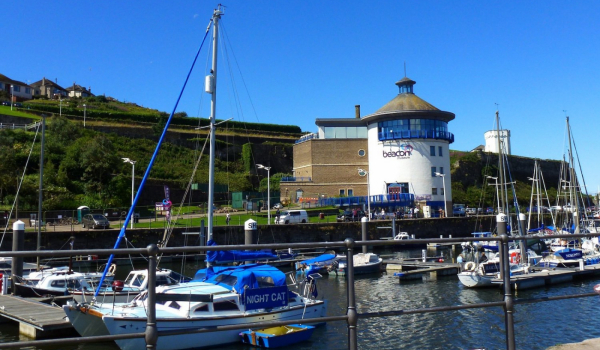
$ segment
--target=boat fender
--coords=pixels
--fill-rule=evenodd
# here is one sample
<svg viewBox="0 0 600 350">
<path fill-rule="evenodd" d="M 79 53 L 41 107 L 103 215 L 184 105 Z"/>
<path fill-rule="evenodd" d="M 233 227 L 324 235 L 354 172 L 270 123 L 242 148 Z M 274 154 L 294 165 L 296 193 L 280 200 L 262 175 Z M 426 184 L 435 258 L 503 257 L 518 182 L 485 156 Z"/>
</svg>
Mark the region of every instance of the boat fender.
<svg viewBox="0 0 600 350">
<path fill-rule="evenodd" d="M 112 289 L 117 292 L 121 292 L 123 290 L 124 286 L 124 282 L 119 280 L 114 280 L 112 284 Z"/>
<path fill-rule="evenodd" d="M 114 275 L 115 271 L 116 271 L 116 267 L 117 267 L 115 263 L 111 264 L 108 270 L 109 273 Z"/>
<path fill-rule="evenodd" d="M 472 271 L 474 270 L 476 266 L 475 262 L 467 262 L 465 265 L 465 270 L 468 271 Z"/>
</svg>

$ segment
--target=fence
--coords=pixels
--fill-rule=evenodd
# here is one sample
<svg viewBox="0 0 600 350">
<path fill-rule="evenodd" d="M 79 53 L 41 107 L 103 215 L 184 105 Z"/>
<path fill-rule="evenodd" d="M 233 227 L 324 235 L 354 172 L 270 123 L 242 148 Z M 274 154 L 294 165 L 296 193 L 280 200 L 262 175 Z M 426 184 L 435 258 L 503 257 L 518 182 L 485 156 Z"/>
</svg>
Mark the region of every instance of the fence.
<svg viewBox="0 0 600 350">
<path fill-rule="evenodd" d="M 597 296 L 597 293 L 588 293 L 518 300 L 513 297 L 510 284 L 510 270 L 508 240 L 548 239 L 561 238 L 569 239 L 596 236 L 600 234 L 590 234 L 510 237 L 504 234 L 496 237 L 472 238 L 461 238 L 459 242 L 498 242 L 500 257 L 501 275 L 504 287 L 503 301 L 412 309 L 393 310 L 358 313 L 356 305 L 353 259 L 347 259 L 347 314 L 319 318 L 264 322 L 249 324 L 241 324 L 217 327 L 219 331 L 236 329 L 261 328 L 299 323 L 304 324 L 343 321 L 347 322 L 348 340 L 348 349 L 357 350 L 358 319 L 397 316 L 443 312 L 469 309 L 502 307 L 504 311 L 505 327 L 506 349 L 511 350 L 516 349 L 514 329 L 514 314 L 516 305 L 527 303 L 535 303 L 548 301 Z M 152 243 L 147 248 L 109 249 L 99 249 L 37 252 L 33 251 L 7 252 L 0 252 L 0 257 L 11 257 L 21 258 L 41 255 L 51 257 L 62 257 L 76 255 L 107 255 L 148 254 L 149 286 L 154 286 L 156 279 L 157 256 L 180 253 L 194 253 L 221 250 L 243 250 L 249 247 L 245 245 L 180 247 L 174 248 L 159 248 Z M 155 349 L 158 337 L 169 335 L 215 332 L 215 329 L 204 328 L 191 330 L 167 331 L 158 331 L 156 323 L 156 311 L 154 307 L 156 299 L 155 288 L 148 288 L 148 313 L 145 333 L 123 334 L 125 335 L 83 337 L 4 343 L 0 343 L 0 349 L 20 347 L 37 347 L 44 345 L 91 343 L 121 339 L 146 338 L 147 349 Z M 348 256 L 352 256 L 355 246 L 390 246 L 401 244 L 442 243 L 440 244 L 458 243 L 457 239 L 449 238 L 437 239 L 411 239 L 399 241 L 355 241 L 350 239 L 340 242 L 282 244 L 263 244 L 253 245 L 253 249 L 346 248 Z"/>
</svg>

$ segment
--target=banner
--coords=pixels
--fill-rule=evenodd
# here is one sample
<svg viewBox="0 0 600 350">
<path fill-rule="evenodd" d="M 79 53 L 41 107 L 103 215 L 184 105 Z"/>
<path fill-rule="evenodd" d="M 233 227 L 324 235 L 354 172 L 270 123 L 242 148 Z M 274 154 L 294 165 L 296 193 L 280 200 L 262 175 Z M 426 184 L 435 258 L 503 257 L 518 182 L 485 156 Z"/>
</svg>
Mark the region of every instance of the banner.
<svg viewBox="0 0 600 350">
<path fill-rule="evenodd" d="M 165 198 L 168 202 L 170 199 L 170 190 L 168 186 L 166 185 L 164 185 Z"/>
<path fill-rule="evenodd" d="M 287 286 L 280 286 L 276 287 L 263 288 L 249 289 L 244 289 L 243 302 L 246 306 L 246 310 L 253 310 L 257 309 L 279 307 L 286 306 L 288 303 L 288 290 Z"/>
</svg>

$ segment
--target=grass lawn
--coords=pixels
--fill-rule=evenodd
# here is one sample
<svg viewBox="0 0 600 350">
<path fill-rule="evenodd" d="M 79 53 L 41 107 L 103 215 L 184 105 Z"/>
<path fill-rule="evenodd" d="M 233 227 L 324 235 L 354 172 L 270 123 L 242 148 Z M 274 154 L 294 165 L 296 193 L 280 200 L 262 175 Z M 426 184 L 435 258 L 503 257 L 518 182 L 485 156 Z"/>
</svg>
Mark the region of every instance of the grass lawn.
<svg viewBox="0 0 600 350">
<path fill-rule="evenodd" d="M 28 110 L 21 108 L 15 108 L 14 106 L 12 112 L 10 106 L 6 106 L 0 105 L 0 114 L 12 116 L 31 118 L 34 119 L 39 120 L 42 118 L 38 116 L 33 114 L 32 114 L 25 112 Z"/>
</svg>

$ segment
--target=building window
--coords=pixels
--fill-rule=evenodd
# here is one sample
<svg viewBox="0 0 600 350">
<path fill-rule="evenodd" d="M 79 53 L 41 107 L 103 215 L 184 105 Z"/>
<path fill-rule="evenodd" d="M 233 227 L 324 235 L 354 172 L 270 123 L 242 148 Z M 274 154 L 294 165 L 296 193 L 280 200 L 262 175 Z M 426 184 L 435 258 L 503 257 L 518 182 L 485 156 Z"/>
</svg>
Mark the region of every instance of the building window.
<svg viewBox="0 0 600 350">
<path fill-rule="evenodd" d="M 436 167 L 431 167 L 431 176 L 433 177 L 437 176 L 434 174 L 437 172 Z"/>
<path fill-rule="evenodd" d="M 444 174 L 444 168 L 442 167 L 438 168 L 440 169 L 439 172 L 440 174 Z"/>
<path fill-rule="evenodd" d="M 435 156 L 435 146 L 430 146 L 430 156 Z"/>
<path fill-rule="evenodd" d="M 30 88 L 26 87 L 25 89 L 25 93 L 28 94 L 32 93 L 31 92 Z"/>
<path fill-rule="evenodd" d="M 347 190 L 348 196 L 348 197 L 352 197 L 353 195 L 353 189 L 349 189 Z"/>
<path fill-rule="evenodd" d="M 358 155 L 362 157 L 365 156 L 366 153 L 364 149 L 360 149 L 358 152 Z"/>
<path fill-rule="evenodd" d="M 432 188 L 432 195 L 437 195 L 437 188 Z"/>
<path fill-rule="evenodd" d="M 440 188 L 440 195 L 444 195 L 444 188 Z"/>
<path fill-rule="evenodd" d="M 345 190 L 344 189 L 340 189 L 339 191 L 339 195 L 341 196 L 345 196 Z"/>
<path fill-rule="evenodd" d="M 13 91 L 16 92 L 20 92 L 20 86 L 17 86 L 13 85 Z"/>
<path fill-rule="evenodd" d="M 439 157 L 443 156 L 442 147 L 443 146 L 438 146 L 438 156 L 441 156 Z"/>
</svg>

